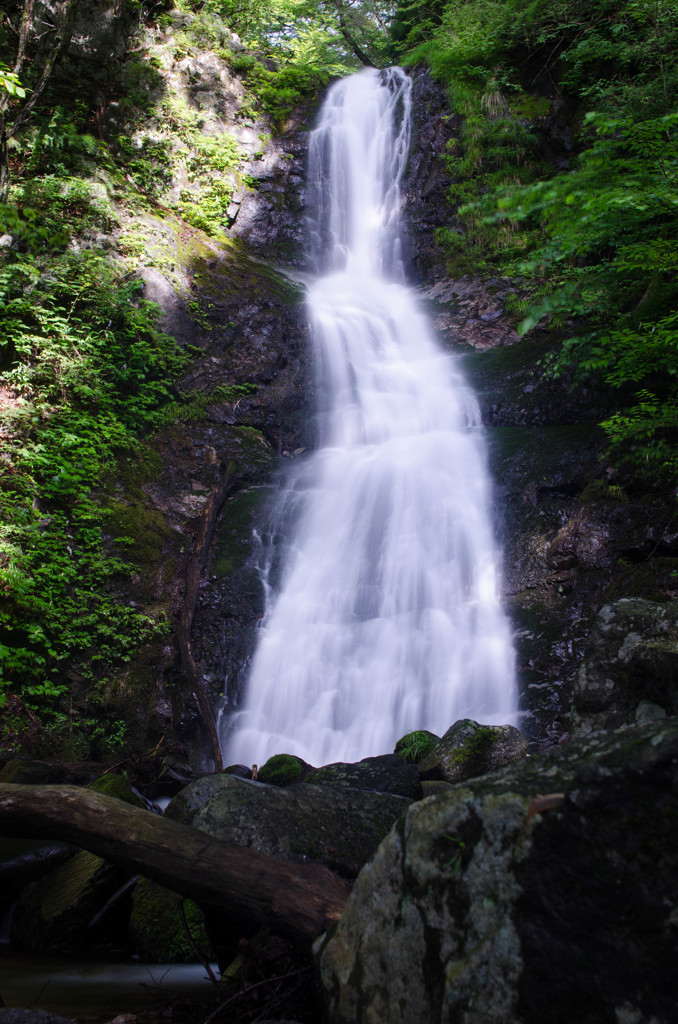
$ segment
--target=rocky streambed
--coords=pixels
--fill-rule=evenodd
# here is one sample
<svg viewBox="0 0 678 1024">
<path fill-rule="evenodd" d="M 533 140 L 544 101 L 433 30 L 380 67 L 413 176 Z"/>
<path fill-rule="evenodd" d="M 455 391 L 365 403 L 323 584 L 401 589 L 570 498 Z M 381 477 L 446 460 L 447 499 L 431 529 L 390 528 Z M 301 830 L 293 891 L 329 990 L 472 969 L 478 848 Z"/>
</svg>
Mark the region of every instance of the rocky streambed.
<svg viewBox="0 0 678 1024">
<path fill-rule="evenodd" d="M 233 999 L 231 1020 L 249 1020 L 251 988 L 284 974 L 303 984 L 281 997 L 279 1020 L 346 1022 L 414 1021 L 520 1024 L 547 1020 L 673 1022 L 677 993 L 673 967 L 678 949 L 678 861 L 674 843 L 678 738 L 673 662 L 678 656 L 678 627 L 664 606 L 642 600 L 622 600 L 602 609 L 578 677 L 571 742 L 532 754 L 524 737 L 512 727 L 488 727 L 468 721 L 456 723 L 441 737 L 419 732 L 403 738 L 394 753 L 316 769 L 284 753 L 271 758 L 254 780 L 244 765 L 194 780 L 174 795 L 165 814 L 201 833 L 286 862 L 322 864 L 354 886 L 339 922 L 317 937 L 312 953 L 260 926 L 206 904 L 198 906 L 95 855 L 60 844 L 2 840 L 3 906 L 17 898 L 10 931 L 15 949 L 77 953 L 120 942 L 147 962 L 214 957 L 222 967 L 222 981 L 213 998 L 214 1008 Z M 83 779 L 96 766 L 61 767 L 13 760 L 0 772 L 0 822 L 6 790 Z M 145 802 L 122 778 L 110 771 L 93 784 L 112 801 Z"/>
</svg>

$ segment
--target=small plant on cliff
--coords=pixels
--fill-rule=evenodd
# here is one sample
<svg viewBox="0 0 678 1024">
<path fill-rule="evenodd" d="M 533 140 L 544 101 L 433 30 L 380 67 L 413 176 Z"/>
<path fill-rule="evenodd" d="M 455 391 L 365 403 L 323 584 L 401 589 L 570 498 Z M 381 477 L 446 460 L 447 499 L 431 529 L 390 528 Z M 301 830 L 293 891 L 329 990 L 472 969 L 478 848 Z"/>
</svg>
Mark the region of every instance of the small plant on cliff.
<svg viewBox="0 0 678 1024">
<path fill-rule="evenodd" d="M 409 732 L 397 742 L 393 751 L 408 763 L 419 764 L 432 751 L 439 741 L 439 737 L 425 730 Z"/>
</svg>

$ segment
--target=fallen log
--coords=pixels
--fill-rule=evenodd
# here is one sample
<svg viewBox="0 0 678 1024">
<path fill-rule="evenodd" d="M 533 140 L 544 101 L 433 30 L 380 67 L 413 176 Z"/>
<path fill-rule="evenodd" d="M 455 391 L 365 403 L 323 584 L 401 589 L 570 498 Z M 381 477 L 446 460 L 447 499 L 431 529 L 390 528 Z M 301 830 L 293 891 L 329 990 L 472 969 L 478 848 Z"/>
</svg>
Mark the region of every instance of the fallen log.
<svg viewBox="0 0 678 1024">
<path fill-rule="evenodd" d="M 216 839 L 200 831 L 124 803 L 118 799 L 76 786 L 0 784 L 0 836 L 58 839 L 83 848 L 195 900 L 230 912 L 234 916 L 281 934 L 306 948 L 333 922 L 340 918 L 352 885 L 322 865 L 289 863 Z"/>
</svg>

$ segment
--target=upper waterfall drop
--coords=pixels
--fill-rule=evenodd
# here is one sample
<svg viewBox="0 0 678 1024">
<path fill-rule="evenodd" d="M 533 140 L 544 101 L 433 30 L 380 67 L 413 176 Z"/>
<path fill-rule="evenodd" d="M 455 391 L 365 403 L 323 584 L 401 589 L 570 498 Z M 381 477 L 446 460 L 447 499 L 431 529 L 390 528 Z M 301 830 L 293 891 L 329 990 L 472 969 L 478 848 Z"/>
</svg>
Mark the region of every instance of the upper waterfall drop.
<svg viewBox="0 0 678 1024">
<path fill-rule="evenodd" d="M 291 752 L 316 765 L 385 753 L 407 731 L 424 728 L 440 733 L 462 716 L 493 724 L 516 721 L 517 703 L 513 651 L 509 626 L 499 599 L 499 559 L 490 518 L 490 487 L 478 405 L 451 357 L 438 349 L 428 325 L 402 281 L 399 229 L 400 185 L 409 149 L 411 81 L 400 68 L 382 72 L 370 69 L 336 83 L 329 92 L 309 146 L 310 235 L 317 278 L 307 292 L 319 394 L 319 450 L 293 464 L 272 515 L 278 535 L 287 527 L 278 587 L 271 586 L 281 546 L 272 542 L 264 549 L 261 569 L 268 607 L 242 707 L 230 720 L 225 753 L 230 760 L 263 763 L 272 753 Z"/>
</svg>

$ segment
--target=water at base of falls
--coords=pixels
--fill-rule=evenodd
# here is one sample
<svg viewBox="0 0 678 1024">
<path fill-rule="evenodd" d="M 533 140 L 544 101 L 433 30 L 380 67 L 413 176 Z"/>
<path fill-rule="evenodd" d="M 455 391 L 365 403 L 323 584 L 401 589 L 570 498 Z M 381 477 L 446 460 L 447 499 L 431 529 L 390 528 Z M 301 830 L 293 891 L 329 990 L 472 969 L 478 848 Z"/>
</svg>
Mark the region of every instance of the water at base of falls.
<svg viewBox="0 0 678 1024">
<path fill-rule="evenodd" d="M 280 546 L 274 539 L 263 553 L 262 578 L 267 591 L 267 610 L 241 709 L 232 717 L 225 743 L 227 761 L 262 764 L 272 753 L 293 753 L 316 765 L 390 752 L 400 735 L 417 728 L 440 733 L 464 716 L 495 725 L 516 720 L 516 695 L 510 630 L 498 596 L 498 557 L 489 515 L 490 487 L 477 403 L 450 357 L 440 351 L 401 276 L 398 229 L 399 187 L 409 148 L 410 79 L 398 68 L 385 72 L 367 70 L 333 85 L 311 139 L 309 166 L 313 251 L 319 275 L 307 294 L 320 396 L 320 448 L 292 468 L 273 515 L 278 524 L 293 524 L 284 545 L 279 585 L 270 586 Z"/>
</svg>

